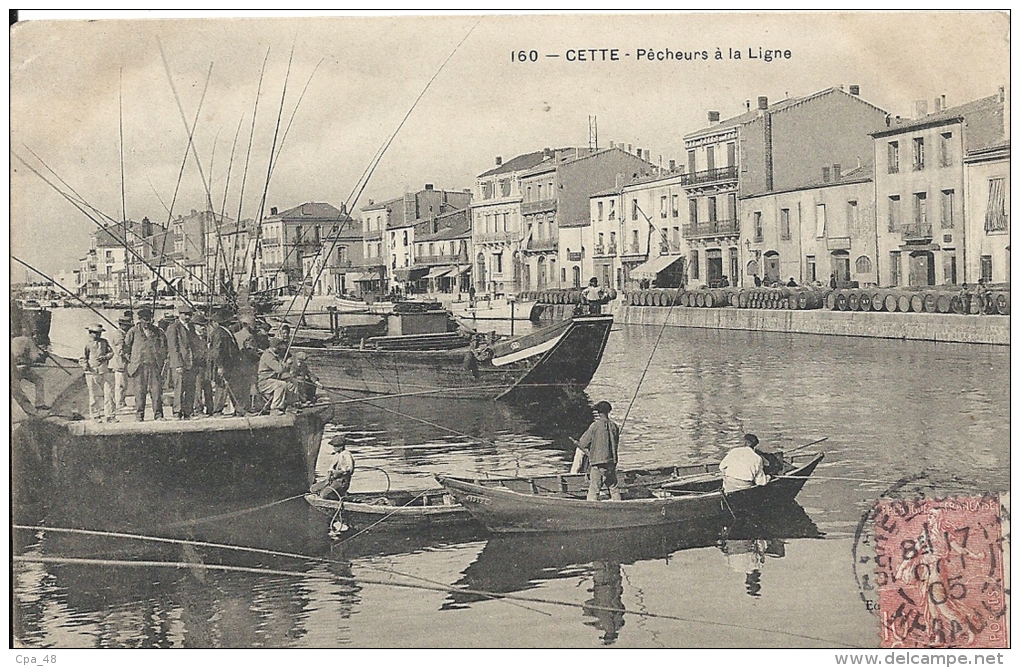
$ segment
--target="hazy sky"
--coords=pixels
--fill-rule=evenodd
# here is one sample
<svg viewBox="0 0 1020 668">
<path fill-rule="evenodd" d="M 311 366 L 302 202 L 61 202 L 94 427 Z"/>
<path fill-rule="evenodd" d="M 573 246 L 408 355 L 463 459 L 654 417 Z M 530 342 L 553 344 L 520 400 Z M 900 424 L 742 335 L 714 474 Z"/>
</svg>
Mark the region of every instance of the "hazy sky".
<svg viewBox="0 0 1020 668">
<path fill-rule="evenodd" d="M 914 100 L 946 95 L 950 106 L 994 93 L 1009 77 L 1008 19 L 1003 13 L 928 13 L 900 14 L 704 14 L 337 17 L 155 20 L 29 21 L 11 31 L 11 150 L 35 164 L 28 146 L 95 207 L 119 219 L 121 206 L 117 100 L 122 91 L 127 216 L 166 222 L 188 140 L 160 54 L 161 43 L 189 123 L 195 116 L 210 63 L 212 73 L 195 132 L 195 147 L 211 186 L 214 207 L 221 209 L 227 174 L 231 168 L 226 213 L 235 217 L 261 64 L 269 51 L 250 156 L 241 216 L 253 216 L 263 191 L 289 54 L 294 49 L 280 135 L 310 75 L 316 70 L 286 138 L 268 190 L 267 206 L 286 208 L 308 201 L 347 202 L 361 174 L 445 59 L 451 57 L 389 147 L 360 200 L 391 198 L 433 182 L 437 188 L 465 189 L 501 155 L 504 159 L 548 146 L 588 145 L 588 115 L 597 115 L 600 147 L 614 140 L 651 150 L 653 161 L 684 158 L 682 136 L 707 124 L 707 110 L 719 110 L 724 118 L 743 112 L 745 100 L 805 95 L 835 85 L 861 85 L 861 97 L 894 114 L 912 116 Z M 11 252 L 49 272 L 76 267 L 95 225 L 11 157 Z M 175 215 L 204 207 L 205 195 L 193 158 L 189 156 L 173 210 Z M 636 61 L 638 50 L 708 52 L 709 60 Z M 619 61 L 568 62 L 567 49 L 619 49 Z M 791 51 L 790 60 L 747 59 L 757 48 Z M 511 53 L 536 50 L 538 62 L 512 63 Z M 743 52 L 742 60 L 729 59 L 730 48 Z"/>
</svg>

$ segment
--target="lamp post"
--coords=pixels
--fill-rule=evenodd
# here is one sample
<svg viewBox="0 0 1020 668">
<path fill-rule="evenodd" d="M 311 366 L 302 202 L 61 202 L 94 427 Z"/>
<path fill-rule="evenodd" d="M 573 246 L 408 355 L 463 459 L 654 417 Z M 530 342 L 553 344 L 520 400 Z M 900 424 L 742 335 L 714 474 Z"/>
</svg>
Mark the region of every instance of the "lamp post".
<svg viewBox="0 0 1020 668">
<path fill-rule="evenodd" d="M 507 294 L 506 299 L 510 306 L 510 318 L 511 320 L 510 335 L 514 337 L 515 329 L 515 319 L 514 321 L 515 308 L 516 296 L 512 294 Z"/>
</svg>

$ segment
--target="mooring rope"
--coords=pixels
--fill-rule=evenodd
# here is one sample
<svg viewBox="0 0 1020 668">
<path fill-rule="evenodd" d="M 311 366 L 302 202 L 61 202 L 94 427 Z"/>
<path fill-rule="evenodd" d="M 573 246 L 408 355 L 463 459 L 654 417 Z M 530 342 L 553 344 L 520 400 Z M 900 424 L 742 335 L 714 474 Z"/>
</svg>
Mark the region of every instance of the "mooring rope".
<svg viewBox="0 0 1020 668">
<path fill-rule="evenodd" d="M 251 507 L 217 515 L 181 521 L 165 525 L 164 528 L 178 528 L 195 525 L 243 516 L 255 512 L 291 501 L 297 499 L 303 499 L 304 493 L 257 506 Z"/>
</svg>

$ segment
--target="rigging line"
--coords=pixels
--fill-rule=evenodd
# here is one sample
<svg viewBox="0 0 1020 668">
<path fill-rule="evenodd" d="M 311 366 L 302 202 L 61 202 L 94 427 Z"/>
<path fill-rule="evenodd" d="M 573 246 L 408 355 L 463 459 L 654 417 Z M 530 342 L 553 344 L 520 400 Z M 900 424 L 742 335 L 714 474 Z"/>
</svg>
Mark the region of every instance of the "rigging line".
<svg viewBox="0 0 1020 668">
<path fill-rule="evenodd" d="M 440 66 L 414 101 L 394 131 L 382 147 L 377 156 L 374 164 L 370 164 L 360 185 L 360 189 L 352 201 L 348 203 L 347 210 L 351 212 L 362 194 L 375 170 L 378 166 L 382 158 L 418 104 L 455 54 L 472 33 L 484 17 L 480 17 L 473 25 Z M 312 285 L 317 284 L 326 266 L 326 262 L 322 262 Z M 326 258 L 330 257 L 339 241 L 339 232 L 335 237 Z M 291 347 L 298 330 L 296 327 L 292 332 L 287 348 L 287 352 Z M 301 312 L 303 317 L 310 301 L 311 295 L 310 293 Z"/>
<path fill-rule="evenodd" d="M 337 543 L 335 547 L 340 547 L 350 542 L 356 538 L 366 533 L 396 513 L 405 508 L 432 491 L 429 489 L 424 489 L 406 503 L 396 507 L 390 512 L 378 520 L 348 537 L 344 540 Z M 343 500 L 341 497 L 338 511 L 342 518 Z"/>
<path fill-rule="evenodd" d="M 120 238 L 112 231 L 110 226 L 100 221 L 88 211 L 86 207 L 114 223 L 117 223 L 113 218 L 103 213 L 83 200 L 84 205 L 59 188 L 17 153 L 12 150 L 9 152 L 28 169 L 76 208 L 99 228 L 107 232 L 111 238 L 124 246 L 126 251 L 155 273 L 158 279 L 172 287 L 168 280 L 156 271 L 148 261 L 130 247 L 126 240 Z M 41 163 L 58 179 L 64 182 L 53 170 L 40 159 Z"/>
<path fill-rule="evenodd" d="M 237 216 L 235 223 L 235 239 L 239 237 L 240 231 L 243 200 L 251 152 L 259 102 L 264 75 L 270 51 L 268 47 L 261 67 L 254 104 L 247 147 L 240 191 L 238 199 Z M 236 242 L 232 249 L 230 285 L 232 290 L 237 290 L 241 286 L 234 286 L 234 269 L 236 265 L 237 253 Z M 248 243 L 246 242 L 241 264 L 242 268 L 247 266 Z"/>
<path fill-rule="evenodd" d="M 147 172 L 143 170 L 147 180 L 153 193 L 156 197 L 159 202 L 166 212 L 169 213 L 170 209 L 169 208 L 159 194 Z"/>
<path fill-rule="evenodd" d="M 197 122 L 204 102 L 214 63 L 210 63 L 200 99 L 195 115 L 195 122 L 188 136 L 188 142 L 180 168 L 168 215 L 168 221 L 164 233 L 162 247 L 160 253 L 160 260 L 157 273 L 161 273 L 164 259 L 166 255 L 165 251 L 167 238 L 171 234 L 172 214 L 180 188 L 189 151 L 193 146 L 194 131 L 197 127 Z M 157 296 L 155 289 L 153 295 L 153 308 L 155 308 Z M 200 171 L 202 166 L 198 162 Z M 160 50 L 162 55 L 162 48 L 160 44 Z M 205 190 L 208 194 L 208 186 Z M 185 297 L 185 301 L 191 302 Z"/>
<path fill-rule="evenodd" d="M 277 152 L 274 158 L 274 170 L 286 140 L 295 117 L 307 90 L 316 72 L 326 58 L 321 58 L 313 69 L 308 79 L 299 96 L 288 122 L 287 126 L 284 131 L 280 144 L 280 148 Z"/>
<path fill-rule="evenodd" d="M 303 493 L 258 506 L 243 509 L 217 515 L 185 520 L 169 524 L 163 525 L 164 528 L 178 528 L 187 526 L 191 526 L 243 516 L 297 499 L 303 498 Z M 251 431 L 250 423 L 249 430 Z"/>
<path fill-rule="evenodd" d="M 11 560 L 16 563 L 45 563 L 59 565 L 92 565 L 126 567 L 156 567 L 234 572 L 322 580 L 334 582 L 338 579 L 349 582 L 353 585 L 364 584 L 456 594 L 466 594 L 495 599 L 531 602 L 585 610 L 594 610 L 712 626 L 773 634 L 854 648 L 859 647 L 843 641 L 784 630 L 758 627 L 734 623 L 686 617 L 645 611 L 578 603 L 540 597 L 438 585 L 429 586 L 337 574 L 302 573 L 285 570 L 187 562 L 87 559 L 17 555 Z"/>
<path fill-rule="evenodd" d="M 124 151 L 123 118 L 123 67 L 121 67 L 119 73 L 119 96 L 118 100 L 119 116 L 119 150 L 120 160 L 121 194 L 123 235 L 126 240 L 128 237 L 128 226 L 126 212 L 126 197 L 125 174 Z M 126 276 L 129 306 L 133 311 L 133 293 L 130 272 L 127 271 Z"/>
<path fill-rule="evenodd" d="M 11 255 L 10 258 L 49 281 L 54 285 L 70 295 L 73 298 L 77 300 L 90 309 L 115 329 L 118 328 L 111 320 L 90 304 L 52 278 L 41 271 L 15 256 Z"/>
<path fill-rule="evenodd" d="M 225 213 L 237 141 L 244 118 L 243 113 L 237 127 L 233 141 L 228 166 L 220 212 L 220 220 L 216 222 L 214 213 L 212 222 L 216 237 L 217 250 L 214 254 L 214 260 L 212 286 L 209 303 L 209 312 L 211 313 L 213 296 L 219 293 L 220 286 L 218 278 L 219 272 L 219 263 L 221 256 L 228 273 L 232 275 L 233 267 L 227 266 L 226 252 L 223 247 L 221 229 L 226 220 Z"/>
</svg>

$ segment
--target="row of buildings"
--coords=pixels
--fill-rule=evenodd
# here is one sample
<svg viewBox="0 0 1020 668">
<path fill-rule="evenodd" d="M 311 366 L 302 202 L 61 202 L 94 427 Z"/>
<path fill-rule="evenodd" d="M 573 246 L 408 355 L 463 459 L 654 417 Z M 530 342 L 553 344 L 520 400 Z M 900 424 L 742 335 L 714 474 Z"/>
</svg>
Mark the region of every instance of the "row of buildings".
<svg viewBox="0 0 1020 668">
<path fill-rule="evenodd" d="M 420 191 L 365 205 L 352 214 L 326 203 L 308 203 L 266 216 L 258 236 L 251 221 L 236 222 L 209 212 L 193 212 L 162 225 L 145 220 L 98 232 L 81 266 L 81 286 L 91 296 L 170 284 L 196 294 L 249 280 L 256 290 L 303 288 L 317 293 L 452 292 L 506 293 L 582 286 L 594 275 L 603 284 L 625 290 L 647 282 L 659 285 L 752 285 L 758 280 L 897 286 L 1009 281 L 1009 103 L 1007 90 L 950 108 L 943 97 L 916 103 L 912 118 L 894 116 L 863 99 L 857 86 L 837 87 L 772 103 L 763 96 L 729 119 L 709 110 L 705 127 L 683 136 L 686 161 L 653 164 L 649 150 L 629 146 L 548 148 L 501 160 L 476 178 L 473 189 L 444 190 L 427 183 Z M 162 269 L 159 280 L 139 257 Z M 127 239 L 134 252 L 127 252 L 119 239 Z"/>
</svg>

